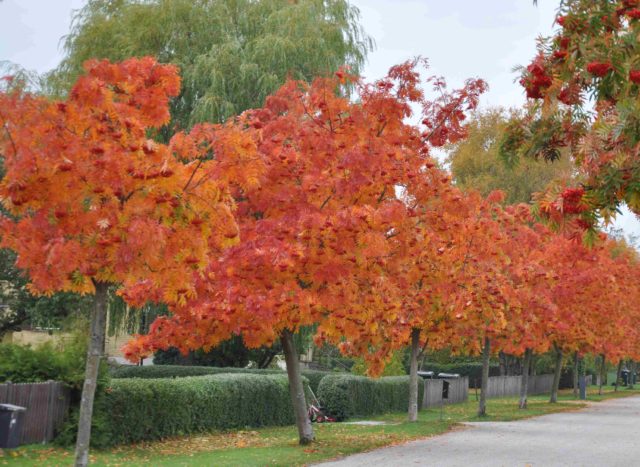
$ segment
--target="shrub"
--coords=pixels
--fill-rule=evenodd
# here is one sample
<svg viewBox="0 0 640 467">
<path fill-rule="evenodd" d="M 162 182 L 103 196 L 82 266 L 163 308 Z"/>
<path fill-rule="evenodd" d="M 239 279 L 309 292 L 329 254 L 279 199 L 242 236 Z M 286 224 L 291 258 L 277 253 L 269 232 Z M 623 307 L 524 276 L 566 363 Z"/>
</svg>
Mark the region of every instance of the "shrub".
<svg viewBox="0 0 640 467">
<path fill-rule="evenodd" d="M 86 335 L 81 333 L 74 333 L 71 337 L 56 344 L 49 342 L 36 347 L 26 346 L 8 343 L 0 344 L 0 382 L 10 381 L 14 383 L 23 383 L 42 382 L 50 380 L 61 381 L 74 390 L 81 390 L 84 378 L 86 346 Z"/>
<path fill-rule="evenodd" d="M 16 383 L 42 382 L 50 380 L 61 381 L 70 389 L 70 409 L 65 421 L 56 434 L 56 444 L 69 445 L 75 443 L 79 414 L 79 404 L 85 373 L 85 364 L 87 335 L 81 322 L 74 333 L 55 344 L 50 342 L 35 347 L 12 344 L 0 344 L 0 382 L 9 381 Z M 96 410 L 92 422 L 92 432 L 96 434 L 92 438 L 92 445 L 101 446 L 108 444 L 108 437 L 105 437 L 105 411 Z M 97 394 L 95 403 L 96 407 L 103 403 L 101 395 L 108 382 L 108 374 L 106 364 L 102 363 L 100 367 Z"/>
<path fill-rule="evenodd" d="M 245 374 L 268 375 L 286 375 L 285 371 L 273 369 L 253 369 L 226 367 L 191 366 L 169 365 L 129 366 L 124 365 L 120 366 L 114 366 L 110 369 L 112 378 L 169 378 L 210 375 L 219 374 Z M 335 373 L 316 370 L 302 370 L 302 374 L 308 379 L 309 385 L 314 392 L 317 392 L 319 381 L 326 375 Z"/>
<path fill-rule="evenodd" d="M 196 377 L 153 379 L 113 379 L 105 391 L 104 401 L 96 408 L 100 411 L 106 411 L 110 444 L 125 444 L 211 430 L 293 424 L 294 420 L 287 380 L 283 375 L 221 374 Z"/>
<path fill-rule="evenodd" d="M 409 386 L 409 376 L 401 376 L 384 377 L 376 379 L 352 375 L 326 375 L 320 382 L 318 390 L 318 396 L 323 406 L 328 413 L 340 420 L 356 416 L 367 416 L 398 411 L 404 411 L 408 410 Z M 418 401 L 421 406 L 424 387 L 420 378 Z"/>
</svg>

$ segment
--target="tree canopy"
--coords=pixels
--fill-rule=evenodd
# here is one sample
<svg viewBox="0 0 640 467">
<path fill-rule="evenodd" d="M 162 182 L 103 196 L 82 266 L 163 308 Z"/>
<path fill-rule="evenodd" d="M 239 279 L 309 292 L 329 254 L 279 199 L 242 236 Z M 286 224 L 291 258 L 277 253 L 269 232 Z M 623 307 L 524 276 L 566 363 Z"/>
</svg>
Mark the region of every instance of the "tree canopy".
<svg viewBox="0 0 640 467">
<path fill-rule="evenodd" d="M 355 74 L 360 71 L 373 42 L 363 31 L 358 22 L 360 12 L 345 0 L 265 0 L 257 2 L 250 0 L 92 0 L 75 15 L 72 29 L 65 42 L 66 57 L 49 79 L 57 92 L 64 93 L 82 71 L 82 63 L 89 58 L 122 60 L 132 56 L 153 56 L 163 63 L 178 65 L 183 81 L 182 93 L 171 103 L 172 127 L 187 128 L 198 122 L 220 122 L 249 108 L 262 106 L 265 98 L 281 86 L 287 78 L 311 81 L 314 77 L 329 74 L 346 64 Z"/>
</svg>

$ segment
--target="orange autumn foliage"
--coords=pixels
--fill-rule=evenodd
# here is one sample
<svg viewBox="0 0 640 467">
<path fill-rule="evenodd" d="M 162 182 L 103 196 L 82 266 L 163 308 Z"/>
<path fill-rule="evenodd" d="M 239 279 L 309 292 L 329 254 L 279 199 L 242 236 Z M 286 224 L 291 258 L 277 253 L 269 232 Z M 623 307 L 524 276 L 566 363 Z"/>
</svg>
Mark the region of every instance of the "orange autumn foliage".
<svg viewBox="0 0 640 467">
<path fill-rule="evenodd" d="M 178 138 L 167 145 L 151 140 L 148 135 L 169 121 L 168 101 L 179 93 L 180 79 L 175 66 L 158 64 L 153 58 L 141 58 L 114 64 L 104 61 L 90 61 L 85 64 L 86 75 L 79 78 L 65 101 L 54 101 L 16 89 L 0 94 L 0 152 L 3 156 L 6 173 L 0 185 L 0 198 L 9 215 L 0 224 L 3 246 L 18 252 L 17 266 L 29 273 L 31 291 L 48 294 L 58 291 L 93 293 L 95 282 L 123 284 L 125 297 L 137 305 L 151 299 L 178 303 L 193 295 L 192 274 L 210 262 L 221 248 L 238 242 L 238 231 L 233 215 L 234 203 L 228 192 L 225 164 L 211 159 L 205 150 L 185 152 Z M 243 158 L 255 150 L 252 140 L 244 140 L 240 132 L 228 132 L 217 145 L 243 147 Z"/>
<path fill-rule="evenodd" d="M 297 330 L 301 325 L 320 324 L 318 339 L 337 339 L 341 336 L 374 335 L 380 323 L 399 320 L 402 302 L 395 283 L 390 280 L 388 262 L 395 258 L 401 231 L 414 224 L 417 213 L 402 191 L 411 185 L 433 199 L 451 190 L 449 177 L 436 167 L 429 148 L 464 137 L 464 113 L 475 106 L 486 85 L 480 80 L 470 80 L 462 90 L 448 92 L 441 78 L 428 79 L 440 96 L 429 101 L 421 88 L 415 62 L 392 67 L 387 78 L 368 85 L 343 71 L 310 84 L 290 81 L 266 101 L 264 108 L 243 113 L 236 121 L 238 128 L 250 128 L 266 169 L 256 189 L 238 189 L 234 191 L 242 241 L 209 265 L 206 277 L 197 283 L 198 299 L 173 309 L 173 316 L 156 320 L 148 336 L 140 337 L 126 348 L 132 359 L 175 344 L 183 350 L 212 347 L 232 334 L 241 334 L 250 347 L 272 343 L 284 329 Z M 423 129 L 405 122 L 412 114 L 411 103 L 421 106 Z M 335 93 L 347 81 L 354 85 L 359 99 L 351 100 Z"/>
</svg>

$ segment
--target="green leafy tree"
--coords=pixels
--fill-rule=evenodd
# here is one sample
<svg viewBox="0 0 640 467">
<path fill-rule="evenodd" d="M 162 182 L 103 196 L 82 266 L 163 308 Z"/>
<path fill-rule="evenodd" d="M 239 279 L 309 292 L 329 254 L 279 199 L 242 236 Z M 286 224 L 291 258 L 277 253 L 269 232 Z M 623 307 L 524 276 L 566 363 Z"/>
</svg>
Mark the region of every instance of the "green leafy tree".
<svg viewBox="0 0 640 467">
<path fill-rule="evenodd" d="M 403 364 L 403 357 L 408 352 L 402 351 L 396 351 L 393 355 L 390 361 L 386 365 L 383 371 L 379 376 L 403 376 L 408 373 Z M 367 375 L 367 366 L 365 361 L 362 357 L 357 357 L 353 366 L 351 372 L 358 375 Z"/>
<path fill-rule="evenodd" d="M 540 159 L 523 159 L 513 165 L 506 164 L 500 156 L 500 145 L 508 122 L 506 113 L 500 109 L 492 109 L 476 114 L 468 126 L 469 137 L 451 147 L 448 158 L 453 176 L 458 187 L 478 189 L 484 196 L 495 190 L 505 191 L 505 203 L 512 204 L 521 202 L 530 203 L 533 193 L 543 191 L 546 186 L 555 179 L 561 178 L 566 179 L 572 177 L 572 163 L 568 157 L 554 164 Z"/>
<path fill-rule="evenodd" d="M 165 138 L 177 128 L 187 128 L 198 122 L 220 122 L 247 109 L 261 106 L 266 97 L 281 86 L 287 78 L 310 80 L 316 76 L 331 73 L 346 65 L 357 75 L 374 43 L 363 31 L 358 22 L 360 12 L 345 0 L 145 0 L 90 0 L 74 17 L 72 29 L 65 42 L 66 56 L 60 66 L 50 76 L 49 82 L 58 93 L 64 93 L 82 72 L 82 63 L 89 58 L 104 58 L 117 61 L 133 56 L 155 55 L 160 62 L 177 64 L 180 68 L 184 84 L 180 96 L 171 103 L 172 128 L 163 128 Z"/>
</svg>

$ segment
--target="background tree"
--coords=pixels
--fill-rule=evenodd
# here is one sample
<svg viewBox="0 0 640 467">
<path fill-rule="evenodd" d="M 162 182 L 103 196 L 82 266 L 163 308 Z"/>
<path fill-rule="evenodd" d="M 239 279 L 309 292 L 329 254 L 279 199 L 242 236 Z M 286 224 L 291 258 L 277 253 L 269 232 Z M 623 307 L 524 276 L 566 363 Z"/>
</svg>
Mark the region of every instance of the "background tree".
<svg viewBox="0 0 640 467">
<path fill-rule="evenodd" d="M 171 63 L 179 67 L 183 81 L 182 92 L 171 103 L 172 126 L 163 130 L 166 139 L 177 129 L 186 129 L 199 122 L 220 122 L 245 110 L 262 106 L 265 98 L 279 88 L 287 78 L 310 81 L 316 76 L 329 75 L 345 64 L 356 74 L 361 70 L 367 53 L 373 46 L 373 41 L 363 31 L 359 23 L 359 11 L 345 0 L 301 0 L 293 2 L 288 0 L 222 0 L 202 1 L 182 0 L 91 0 L 76 14 L 71 31 L 65 42 L 66 56 L 59 67 L 50 77 L 50 83 L 60 93 L 65 93 L 82 71 L 82 63 L 89 58 L 120 60 L 133 56 L 154 56 L 162 63 Z"/>
<path fill-rule="evenodd" d="M 501 109 L 491 109 L 475 113 L 468 125 L 468 137 L 453 145 L 449 146 L 447 160 L 456 186 L 466 189 L 476 189 L 484 196 L 497 189 L 505 193 L 505 201 L 507 205 L 531 202 L 533 193 L 543 191 L 549 183 L 558 178 L 565 179 L 571 178 L 573 169 L 571 158 L 564 158 L 554 164 L 541 159 L 524 159 L 513 165 L 506 165 L 500 154 L 500 146 L 509 118 L 508 114 Z"/>
</svg>

